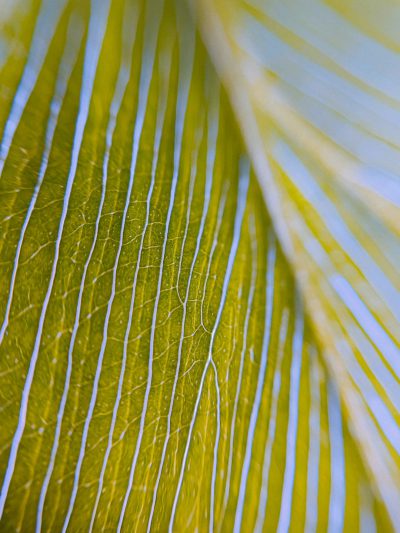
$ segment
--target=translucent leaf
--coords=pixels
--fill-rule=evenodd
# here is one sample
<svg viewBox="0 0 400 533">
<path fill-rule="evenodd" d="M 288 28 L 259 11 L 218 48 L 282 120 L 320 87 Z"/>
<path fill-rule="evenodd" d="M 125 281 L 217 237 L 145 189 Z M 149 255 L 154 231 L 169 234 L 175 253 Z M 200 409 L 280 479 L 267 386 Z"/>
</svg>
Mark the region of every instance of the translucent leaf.
<svg viewBox="0 0 400 533">
<path fill-rule="evenodd" d="M 260 165 L 250 148 L 248 157 L 228 101 L 183 4 L 113 0 L 72 1 L 33 0 L 10 7 L 2 28 L 0 177 L 0 410 L 1 530 L 12 531 L 280 530 L 391 530 L 387 509 L 369 478 L 353 436 L 353 411 L 345 412 L 337 391 L 337 373 L 331 378 L 326 339 L 319 345 L 304 305 L 314 320 L 314 297 L 324 306 L 322 283 L 309 295 L 299 290 L 281 243 L 277 206 L 268 214 L 258 181 Z M 357 202 L 360 216 L 387 235 L 390 231 L 367 211 L 363 195 Z M 340 208 L 353 220 L 353 200 L 345 190 Z M 270 138 L 276 150 L 295 149 L 276 132 Z M 291 174 L 275 156 L 276 169 L 289 184 Z"/>
</svg>

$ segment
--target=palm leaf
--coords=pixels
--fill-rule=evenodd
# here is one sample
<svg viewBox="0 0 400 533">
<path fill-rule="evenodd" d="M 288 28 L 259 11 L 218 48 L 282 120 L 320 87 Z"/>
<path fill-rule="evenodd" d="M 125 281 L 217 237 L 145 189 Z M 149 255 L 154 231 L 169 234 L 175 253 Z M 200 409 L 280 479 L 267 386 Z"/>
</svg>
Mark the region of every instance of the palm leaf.
<svg viewBox="0 0 400 533">
<path fill-rule="evenodd" d="M 285 87 L 276 66 L 300 81 L 302 72 L 291 71 L 290 56 L 265 55 L 273 64 L 261 65 L 253 50 L 264 50 L 267 21 L 277 11 L 305 32 L 306 23 L 294 7 L 269 4 L 266 15 L 250 5 L 199 2 L 193 12 L 226 88 L 226 95 L 184 4 L 151 0 L 34 1 L 12 4 L 4 1 L 1 32 L 0 267 L 0 407 L 1 528 L 5 531 L 293 530 L 392 530 L 397 514 L 398 478 L 395 434 L 398 430 L 396 354 L 396 257 L 398 241 L 395 198 L 378 185 L 376 172 L 364 173 L 365 168 L 379 168 L 382 179 L 395 173 L 395 125 L 380 121 L 388 157 L 376 150 L 362 166 L 356 145 L 340 146 L 329 114 L 324 132 L 312 119 L 319 109 L 310 95 L 298 96 L 303 86 Z M 286 34 L 279 34 L 274 52 L 286 44 Z M 250 50 L 242 50 L 238 33 L 249 42 Z M 392 415 L 377 416 L 378 405 Z M 379 143 L 367 129 L 368 142 Z"/>
</svg>

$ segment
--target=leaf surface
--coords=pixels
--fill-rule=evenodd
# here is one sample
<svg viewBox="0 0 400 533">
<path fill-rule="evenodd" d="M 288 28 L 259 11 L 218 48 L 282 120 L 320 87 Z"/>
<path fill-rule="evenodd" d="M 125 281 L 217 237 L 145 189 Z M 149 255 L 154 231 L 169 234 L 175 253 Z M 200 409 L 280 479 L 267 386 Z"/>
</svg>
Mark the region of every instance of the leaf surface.
<svg viewBox="0 0 400 533">
<path fill-rule="evenodd" d="M 259 184 L 259 164 L 250 149 L 248 156 L 228 100 L 184 5 L 157 1 L 49 1 L 16 4 L 2 28 L 4 51 L 1 67 L 0 230 L 0 407 L 1 530 L 10 531 L 280 530 L 391 530 L 387 508 L 365 470 L 349 419 L 338 395 L 337 373 L 330 377 L 326 341 L 314 336 L 312 306 L 307 303 L 284 253 L 287 248 L 273 209 L 268 214 Z M 380 219 L 371 219 L 361 192 L 357 200 L 361 215 L 388 234 Z M 282 188 L 291 175 L 276 160 L 276 172 L 282 175 Z M 276 149 L 287 145 L 274 136 Z M 250 142 L 238 117 L 247 147 Z M 315 283 L 324 283 L 324 269 Z M 346 212 L 353 217 L 353 202 Z"/>
</svg>

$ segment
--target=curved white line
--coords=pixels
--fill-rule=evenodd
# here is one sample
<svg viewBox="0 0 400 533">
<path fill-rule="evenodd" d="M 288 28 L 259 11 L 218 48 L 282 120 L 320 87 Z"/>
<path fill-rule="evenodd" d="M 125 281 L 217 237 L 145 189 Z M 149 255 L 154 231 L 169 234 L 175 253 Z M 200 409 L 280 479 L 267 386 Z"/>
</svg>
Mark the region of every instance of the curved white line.
<svg viewBox="0 0 400 533">
<path fill-rule="evenodd" d="M 309 445 L 307 467 L 307 484 L 306 507 L 305 532 L 309 533 L 315 533 L 317 529 L 318 517 L 319 468 L 320 464 L 321 429 L 320 425 L 321 395 L 321 372 L 317 355 L 316 349 L 314 348 L 309 352 L 310 356 L 310 382 L 311 402 L 309 420 Z"/>
<path fill-rule="evenodd" d="M 328 529 L 328 533 L 339 533 L 343 531 L 346 496 L 345 461 L 341 409 L 337 393 L 332 383 L 328 382 L 328 408 L 331 466 L 330 470 L 331 474 L 331 488 L 329 510 Z"/>
<path fill-rule="evenodd" d="M 302 303 L 298 294 L 296 297 L 296 304 L 295 309 L 296 315 L 295 328 L 293 336 L 292 353 L 292 359 L 290 375 L 289 409 L 287 433 L 286 436 L 286 459 L 279 519 L 277 533 L 285 533 L 289 531 L 291 519 L 293 494 L 296 465 L 296 451 L 298 424 L 299 398 L 302 363 L 304 321 Z"/>
<path fill-rule="evenodd" d="M 29 98 L 32 93 L 45 60 L 47 50 L 55 32 L 63 9 L 65 5 L 65 0 L 56 1 L 52 0 L 44 0 L 39 13 L 30 48 L 29 55 L 14 97 L 8 118 L 5 125 L 2 139 L 0 145 L 0 176 L 1 176 L 14 136 Z"/>
</svg>

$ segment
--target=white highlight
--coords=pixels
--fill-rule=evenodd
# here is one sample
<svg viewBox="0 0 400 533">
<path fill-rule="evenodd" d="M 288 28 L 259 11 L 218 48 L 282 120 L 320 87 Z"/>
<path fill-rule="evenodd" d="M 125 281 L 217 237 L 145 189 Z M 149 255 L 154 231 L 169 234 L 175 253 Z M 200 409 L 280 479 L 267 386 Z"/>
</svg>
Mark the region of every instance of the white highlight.
<svg viewBox="0 0 400 533">
<path fill-rule="evenodd" d="M 298 423 L 299 399 L 300 382 L 302 363 L 304 321 L 302 303 L 297 294 L 296 301 L 296 318 L 292 349 L 292 360 L 290 376 L 289 415 L 286 439 L 286 461 L 280 509 L 280 513 L 277 533 L 286 533 L 290 527 L 294 483 L 296 467 L 296 450 Z"/>
<path fill-rule="evenodd" d="M 367 485 L 360 485 L 359 489 L 360 507 L 360 533 L 376 533 L 377 529 L 374 513 L 374 499 L 369 486 Z"/>
<path fill-rule="evenodd" d="M 318 517 L 319 468 L 320 462 L 321 429 L 320 427 L 321 393 L 321 371 L 317 357 L 316 349 L 314 347 L 310 353 L 310 378 L 311 400 L 309 423 L 309 448 L 307 468 L 307 487 L 306 510 L 305 529 L 307 533 L 315 533 L 317 529 Z"/>
<path fill-rule="evenodd" d="M 0 330 L 0 346 L 3 341 L 5 333 L 9 323 L 10 314 L 14 293 L 15 282 L 19 265 L 19 260 L 27 228 L 36 205 L 37 200 L 44 177 L 47 170 L 48 162 L 61 107 L 66 91 L 69 78 L 76 60 L 79 47 L 81 43 L 83 31 L 82 25 L 80 19 L 73 17 L 69 25 L 68 32 L 67 41 L 64 54 L 61 60 L 56 83 L 55 92 L 50 105 L 50 115 L 46 129 L 44 149 L 38 176 L 22 227 L 16 249 L 9 287 L 9 291 L 4 318 Z"/>
<path fill-rule="evenodd" d="M 0 176 L 1 176 L 14 136 L 29 98 L 32 93 L 43 65 L 48 48 L 57 27 L 57 23 L 60 17 L 65 4 L 65 0 L 58 1 L 50 0 L 44 0 L 39 13 L 30 48 L 29 54 L 21 79 L 17 88 L 8 118 L 4 128 L 3 136 L 0 145 Z"/>
<path fill-rule="evenodd" d="M 329 382 L 328 387 L 328 404 L 329 426 L 330 453 L 331 457 L 331 487 L 328 526 L 328 533 L 337 533 L 343 531 L 346 495 L 345 464 L 343 435 L 341 413 L 340 406 L 336 391 L 333 387 L 333 383 Z"/>
<path fill-rule="evenodd" d="M 330 278 L 331 283 L 338 294 L 355 318 L 365 332 L 385 358 L 387 362 L 391 367 L 396 376 L 400 376 L 400 351 L 391 338 L 385 331 L 372 314 L 361 298 L 347 280 L 343 276 L 337 275 Z M 393 298 L 396 298 L 395 294 L 393 292 Z"/>
<path fill-rule="evenodd" d="M 285 142 L 277 141 L 272 148 L 273 155 L 285 171 L 290 179 L 301 193 L 303 197 L 309 201 L 318 213 L 332 237 L 356 264 L 370 284 L 385 302 L 390 302 L 389 308 L 397 320 L 400 320 L 400 294 L 385 273 L 362 245 L 346 223 L 337 208 L 321 188 L 312 174 L 302 162 L 293 150 Z"/>
</svg>

